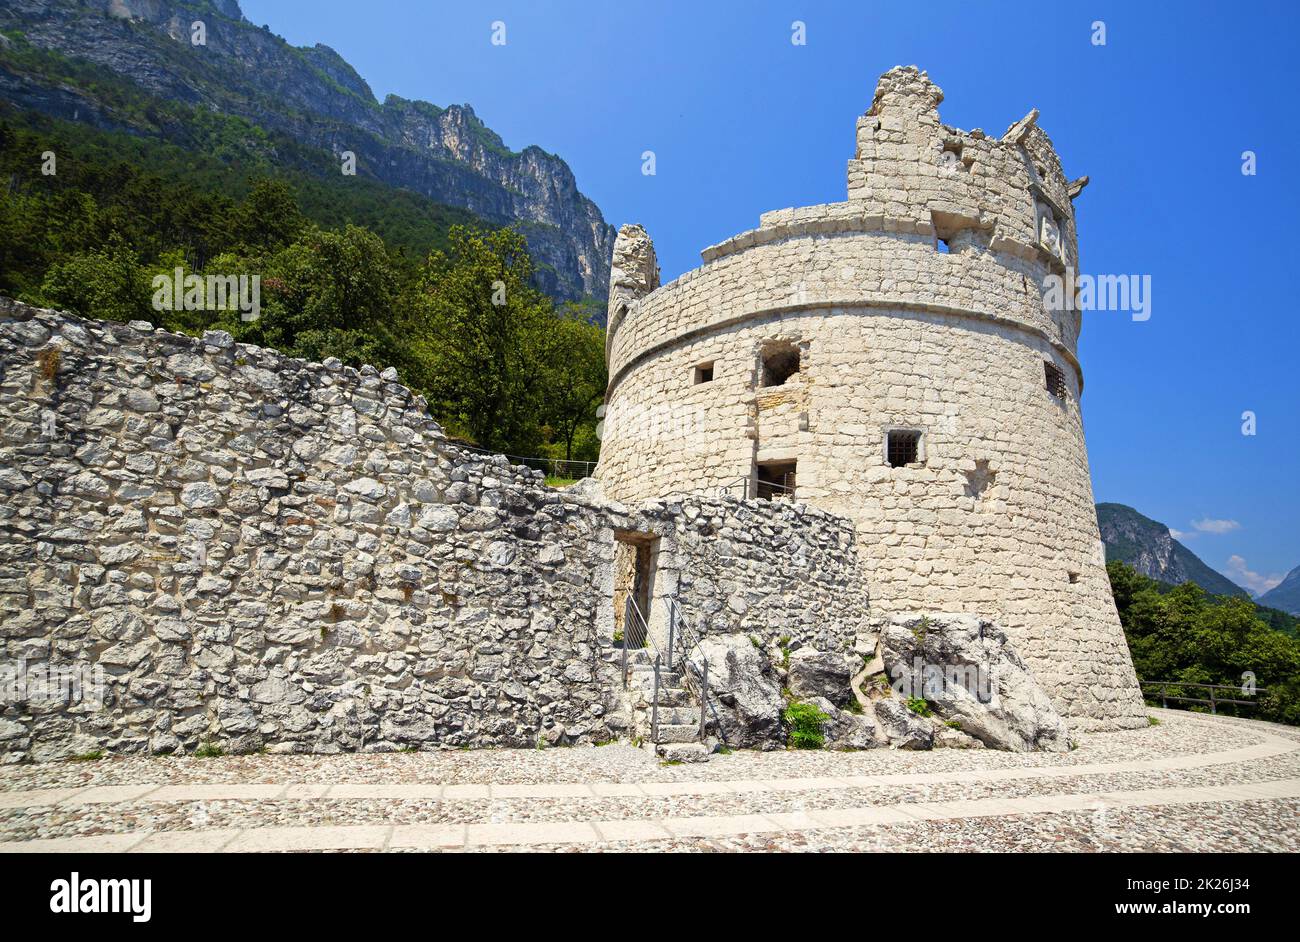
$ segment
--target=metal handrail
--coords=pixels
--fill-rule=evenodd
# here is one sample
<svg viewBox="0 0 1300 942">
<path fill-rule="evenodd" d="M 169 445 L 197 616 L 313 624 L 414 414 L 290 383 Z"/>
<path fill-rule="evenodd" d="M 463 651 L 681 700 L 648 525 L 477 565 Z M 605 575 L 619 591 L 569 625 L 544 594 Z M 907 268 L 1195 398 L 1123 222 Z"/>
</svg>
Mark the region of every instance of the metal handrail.
<svg viewBox="0 0 1300 942">
<path fill-rule="evenodd" d="M 669 671 L 679 672 L 684 683 L 700 701 L 700 741 L 704 740 L 707 729 L 707 715 L 712 714 L 719 738 L 726 744 L 726 738 L 720 715 L 708 696 L 708 661 L 701 650 L 702 676 L 698 686 L 688 668 L 687 659 L 691 651 L 700 646 L 699 639 L 681 614 L 680 603 L 675 596 L 669 600 L 670 608 L 668 648 L 669 656 L 665 658 L 649 629 L 647 621 L 631 593 L 627 597 L 624 631 L 623 662 L 624 689 L 628 682 L 627 651 L 630 625 L 634 636 L 640 640 L 636 647 L 650 647 L 654 652 L 654 685 L 651 726 L 652 741 L 658 742 L 658 695 L 661 667 L 665 663 Z"/>
<path fill-rule="evenodd" d="M 701 649 L 702 676 L 699 690 L 695 689 L 694 680 L 688 668 L 688 659 L 691 651 L 700 647 L 700 636 L 693 631 L 682 613 L 679 598 L 675 594 L 670 601 L 670 648 L 674 632 L 679 633 L 682 641 L 679 647 L 681 664 L 680 672 L 684 681 L 701 702 L 700 737 L 704 738 L 706 727 L 706 710 L 713 715 L 719 738 L 726 742 L 724 728 L 716 708 L 708 698 L 708 660 Z"/>
<path fill-rule="evenodd" d="M 749 476 L 744 476 L 718 488 L 719 495 L 730 496 L 734 490 L 739 490 L 742 499 L 774 499 L 760 497 L 759 493 L 760 489 L 767 489 L 780 495 L 778 499 L 794 498 L 796 491 L 796 486 L 754 479 Z"/>
<path fill-rule="evenodd" d="M 1166 708 L 1169 701 L 1210 705 L 1212 715 L 1217 713 L 1217 705 L 1224 704 L 1251 706 L 1259 706 L 1259 700 L 1246 700 L 1216 697 L 1216 690 L 1241 690 L 1241 684 L 1203 684 L 1180 681 L 1139 681 L 1141 687 L 1160 686 L 1161 707 Z M 1167 691 L 1171 688 L 1184 688 L 1209 689 L 1209 699 L 1192 697 L 1170 696 Z M 1267 688 L 1256 688 L 1254 692 L 1257 696 L 1267 694 Z"/>
</svg>

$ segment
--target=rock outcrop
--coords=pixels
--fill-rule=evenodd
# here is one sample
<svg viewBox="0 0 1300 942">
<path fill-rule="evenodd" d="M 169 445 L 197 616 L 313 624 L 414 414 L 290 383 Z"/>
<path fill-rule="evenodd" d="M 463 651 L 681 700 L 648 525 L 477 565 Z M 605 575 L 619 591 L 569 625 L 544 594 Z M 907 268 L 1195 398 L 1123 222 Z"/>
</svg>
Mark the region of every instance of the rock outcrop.
<svg viewBox="0 0 1300 942">
<path fill-rule="evenodd" d="M 1070 746 L 1067 726 L 1008 641 L 1005 632 L 990 620 L 959 614 L 893 616 L 882 632 L 880 642 L 884 666 L 894 692 L 902 699 L 923 698 L 942 720 L 955 722 L 961 730 L 991 747 L 1013 751 L 1068 751 Z M 899 699 L 878 702 L 877 713 L 887 725 L 904 718 L 899 711 L 907 708 Z"/>
<path fill-rule="evenodd" d="M 934 723 L 914 713 L 899 699 L 887 698 L 875 701 L 874 710 L 881 734 L 892 747 L 902 749 L 916 749 L 923 750 L 932 748 L 936 731 Z"/>
<path fill-rule="evenodd" d="M 771 660 L 744 634 L 707 635 L 688 655 L 688 669 L 696 679 L 703 677 L 705 659 L 708 663 L 708 682 L 714 713 L 710 718 L 720 725 L 721 737 L 729 747 L 770 749 L 784 746 L 785 737 L 781 719 L 785 703 Z"/>
<path fill-rule="evenodd" d="M 823 698 L 841 709 L 854 697 L 850 685 L 852 667 L 847 657 L 843 653 L 825 652 L 808 647 L 803 647 L 791 653 L 788 665 L 788 688 L 795 697 L 802 699 Z"/>
</svg>

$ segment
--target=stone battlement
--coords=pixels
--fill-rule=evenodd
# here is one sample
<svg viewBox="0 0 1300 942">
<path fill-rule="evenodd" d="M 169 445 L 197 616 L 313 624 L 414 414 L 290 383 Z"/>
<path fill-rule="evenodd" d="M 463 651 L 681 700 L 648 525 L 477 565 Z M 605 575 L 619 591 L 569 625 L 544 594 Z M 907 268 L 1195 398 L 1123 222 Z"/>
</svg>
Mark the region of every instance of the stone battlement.
<svg viewBox="0 0 1300 942">
<path fill-rule="evenodd" d="M 944 93 L 915 67 L 898 67 L 882 75 L 870 108 L 858 120 L 856 153 L 849 163 L 847 201 L 762 213 L 759 226 L 702 250 L 703 265 L 660 287 L 652 242 L 642 227 L 624 227 L 615 243 L 614 267 L 622 276 L 610 293 L 608 347 L 613 391 L 625 366 L 649 349 L 742 319 L 762 317 L 774 310 L 795 308 L 898 307 L 1013 322 L 1054 344 L 1081 386 L 1082 375 L 1075 358 L 1080 324 L 1078 313 L 1048 311 L 1041 294 L 1045 276 L 1078 266 L 1073 201 L 1088 180 L 1067 181 L 1051 143 L 1032 112 L 996 139 L 978 130 L 965 132 L 940 124 L 937 107 Z"/>
</svg>

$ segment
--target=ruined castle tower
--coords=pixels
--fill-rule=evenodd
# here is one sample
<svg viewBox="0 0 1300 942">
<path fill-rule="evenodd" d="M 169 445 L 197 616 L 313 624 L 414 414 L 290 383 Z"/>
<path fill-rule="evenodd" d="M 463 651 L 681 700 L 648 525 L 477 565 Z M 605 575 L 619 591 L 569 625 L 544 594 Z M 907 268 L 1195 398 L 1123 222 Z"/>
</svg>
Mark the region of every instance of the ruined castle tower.
<svg viewBox="0 0 1300 942">
<path fill-rule="evenodd" d="M 950 611 L 990 616 L 1003 623 L 1034 674 L 1077 729 L 1145 726 L 1141 700 L 1104 569 L 1079 405 L 1083 379 L 1076 353 L 1081 319 L 1076 311 L 1051 311 L 1044 302 L 1045 278 L 1078 267 L 1074 202 L 1087 180 L 1068 181 L 1034 111 L 997 138 L 944 126 L 938 115 L 942 91 L 915 67 L 897 67 L 882 75 L 868 112 L 859 118 L 845 202 L 764 213 L 758 227 L 702 251 L 704 265 L 661 287 L 652 243 L 641 226 L 623 226 L 614 249 L 606 352 L 610 374 L 599 476 L 611 498 L 629 501 L 726 488 L 753 496 L 804 501 L 853 518 L 874 609 L 879 614 Z"/>
</svg>

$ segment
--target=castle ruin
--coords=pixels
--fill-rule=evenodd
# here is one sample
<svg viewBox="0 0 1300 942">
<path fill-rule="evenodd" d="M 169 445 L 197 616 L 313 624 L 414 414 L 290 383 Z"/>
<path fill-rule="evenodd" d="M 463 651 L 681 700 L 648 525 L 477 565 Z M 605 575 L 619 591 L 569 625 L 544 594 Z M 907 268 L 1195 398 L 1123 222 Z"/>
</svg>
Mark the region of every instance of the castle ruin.
<svg viewBox="0 0 1300 942">
<path fill-rule="evenodd" d="M 1145 726 L 1143 706 L 1102 563 L 1079 410 L 1078 315 L 1049 313 L 1040 293 L 1044 277 L 1076 263 L 1072 184 L 1031 114 L 998 140 L 941 126 L 938 88 L 914 68 L 887 72 L 859 126 L 846 203 L 766 213 L 759 228 L 704 251 L 705 265 L 660 288 L 653 246 L 640 227 L 623 227 L 615 251 L 607 351 L 611 377 L 598 482 L 550 489 L 540 473 L 452 442 L 394 369 L 303 361 L 208 330 L 201 338 L 160 331 L 148 322 L 94 322 L 0 297 L 0 763 L 110 752 L 323 752 L 644 741 L 668 757 L 703 758 L 714 745 L 783 748 L 788 696 L 823 710 L 832 747 L 1069 749 L 1069 730 Z M 971 670 L 993 696 L 940 690 L 931 717 L 895 686 L 933 668 Z"/>
<path fill-rule="evenodd" d="M 610 376 L 598 478 L 611 498 L 632 503 L 676 494 L 720 491 L 803 502 L 851 517 L 874 611 L 888 613 L 939 611 L 977 614 L 998 620 L 1061 712 L 1079 729 L 1132 728 L 1147 723 L 1105 570 L 1080 413 L 1079 312 L 1050 310 L 1043 297 L 1046 276 L 1079 269 L 1074 202 L 1088 179 L 1068 180 L 1034 110 L 998 138 L 941 124 L 939 87 L 915 67 L 897 67 L 882 75 L 868 111 L 858 119 L 846 202 L 765 212 L 758 227 L 703 250 L 702 266 L 661 287 L 653 244 L 641 226 L 623 226 L 616 241 L 608 314 L 607 356 Z"/>
</svg>

